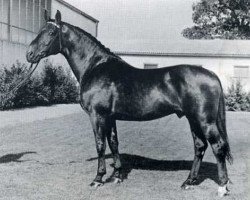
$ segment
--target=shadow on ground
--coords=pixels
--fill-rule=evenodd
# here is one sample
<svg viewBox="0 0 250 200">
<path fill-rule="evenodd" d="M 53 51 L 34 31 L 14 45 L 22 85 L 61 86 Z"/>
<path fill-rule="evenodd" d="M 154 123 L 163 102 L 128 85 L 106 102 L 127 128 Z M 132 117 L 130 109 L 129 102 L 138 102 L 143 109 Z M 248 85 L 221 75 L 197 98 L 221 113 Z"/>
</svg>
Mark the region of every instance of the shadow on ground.
<svg viewBox="0 0 250 200">
<path fill-rule="evenodd" d="M 158 160 L 141 156 L 137 155 L 125 154 L 120 154 L 120 156 L 123 168 L 123 179 L 127 179 L 130 172 L 134 169 L 145 170 L 166 171 L 192 170 L 191 169 L 193 161 L 181 160 Z M 217 169 L 217 165 L 213 163 L 207 162 L 202 162 L 200 169 L 198 182 L 197 180 L 196 184 L 198 185 L 201 184 L 204 180 L 208 179 L 212 180 L 218 184 Z M 112 158 L 112 154 L 108 154 L 107 156 L 106 154 L 106 159 L 111 158 Z M 92 158 L 86 160 L 88 161 L 92 161 L 97 159 L 97 157 Z"/>
<path fill-rule="evenodd" d="M 35 152 L 29 151 L 31 152 L 25 152 L 14 154 L 7 154 L 1 157 L 0 158 L 0 164 L 4 163 L 17 162 L 25 162 L 22 160 L 18 160 L 21 158 L 25 155 L 28 154 L 36 154 L 36 152 Z"/>
</svg>

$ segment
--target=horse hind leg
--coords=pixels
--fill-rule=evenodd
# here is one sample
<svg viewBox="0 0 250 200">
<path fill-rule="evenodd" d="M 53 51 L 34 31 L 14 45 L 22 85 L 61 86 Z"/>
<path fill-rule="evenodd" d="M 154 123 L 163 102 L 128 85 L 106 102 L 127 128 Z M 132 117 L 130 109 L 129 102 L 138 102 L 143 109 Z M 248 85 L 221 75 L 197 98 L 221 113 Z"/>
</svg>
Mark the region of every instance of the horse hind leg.
<svg viewBox="0 0 250 200">
<path fill-rule="evenodd" d="M 112 131 L 107 134 L 107 140 L 111 151 L 113 156 L 114 162 L 114 170 L 112 174 L 106 181 L 109 182 L 119 183 L 123 181 L 122 179 L 123 179 L 121 171 L 122 168 L 120 158 L 118 147 L 119 144 L 117 135 L 117 131 L 116 124 L 115 120 L 112 120 L 111 123 Z"/>
<path fill-rule="evenodd" d="M 218 195 L 221 197 L 226 195 L 229 194 L 229 191 L 227 187 L 229 180 L 227 172 L 226 161 L 226 157 L 228 153 L 228 143 L 223 138 L 220 134 L 220 133 L 216 124 L 212 124 L 208 129 L 206 137 L 210 144 L 217 161 L 218 174 L 219 182 Z"/>
<path fill-rule="evenodd" d="M 193 164 L 188 177 L 186 181 L 185 180 L 181 187 L 183 189 L 188 189 L 192 186 L 196 184 L 198 179 L 198 174 L 202 160 L 208 145 L 205 137 L 202 133 L 201 128 L 200 130 L 199 124 L 192 120 L 189 120 L 191 131 L 193 137 L 194 145 L 194 152 L 195 152 Z"/>
<path fill-rule="evenodd" d="M 228 148 L 228 142 L 224 140 L 220 133 L 216 123 L 209 123 L 211 124 L 206 123 L 205 125 L 204 123 L 203 129 L 206 138 L 209 142 L 213 151 L 215 157 L 217 161 L 218 175 L 219 181 L 218 196 L 222 197 L 228 194 L 229 194 L 229 190 L 227 189 L 227 185 L 229 181 L 226 164 L 226 157 L 228 154 L 229 149 Z"/>
</svg>

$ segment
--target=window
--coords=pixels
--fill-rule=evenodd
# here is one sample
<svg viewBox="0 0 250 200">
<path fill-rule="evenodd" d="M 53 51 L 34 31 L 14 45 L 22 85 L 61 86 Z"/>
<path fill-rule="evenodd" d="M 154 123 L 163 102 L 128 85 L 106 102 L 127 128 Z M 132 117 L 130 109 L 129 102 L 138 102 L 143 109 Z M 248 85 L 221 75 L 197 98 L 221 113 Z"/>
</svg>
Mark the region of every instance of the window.
<svg viewBox="0 0 250 200">
<path fill-rule="evenodd" d="M 1 21 L 5 23 L 8 23 L 8 14 L 10 7 L 10 1 L 8 0 L 2 0 L 1 3 L 2 4 L 1 9 L 2 9 L 1 12 L 2 14 Z"/>
<path fill-rule="evenodd" d="M 249 78 L 249 66 L 234 66 L 234 78 L 241 78 L 239 79 L 244 78 Z"/>
<path fill-rule="evenodd" d="M 20 0 L 19 4 L 20 2 L 20 20 L 19 18 L 20 22 L 19 27 L 25 28 L 26 30 L 26 0 Z"/>
<path fill-rule="evenodd" d="M 14 0 L 10 1 L 10 7 L 11 5 L 10 14 L 10 24 L 16 27 L 19 27 L 19 1 L 17 0 Z"/>
<path fill-rule="evenodd" d="M 28 7 L 26 13 L 27 11 L 27 30 L 32 31 L 33 31 L 33 0 L 27 0 Z"/>
<path fill-rule="evenodd" d="M 40 4 L 39 0 L 35 0 L 34 3 L 35 3 L 34 6 L 34 26 L 33 24 L 34 28 L 34 32 L 38 32 L 40 27 L 40 14 L 39 7 L 40 9 Z"/>
<path fill-rule="evenodd" d="M 6 40 L 17 43 L 28 44 L 34 37 L 37 33 L 39 31 L 40 27 L 44 25 L 44 21 L 43 17 L 44 9 L 47 8 L 50 12 L 51 8 L 51 0 L 0 0 L 0 40 Z"/>
<path fill-rule="evenodd" d="M 158 64 L 146 63 L 144 63 L 144 69 L 154 69 L 158 67 Z"/>
</svg>

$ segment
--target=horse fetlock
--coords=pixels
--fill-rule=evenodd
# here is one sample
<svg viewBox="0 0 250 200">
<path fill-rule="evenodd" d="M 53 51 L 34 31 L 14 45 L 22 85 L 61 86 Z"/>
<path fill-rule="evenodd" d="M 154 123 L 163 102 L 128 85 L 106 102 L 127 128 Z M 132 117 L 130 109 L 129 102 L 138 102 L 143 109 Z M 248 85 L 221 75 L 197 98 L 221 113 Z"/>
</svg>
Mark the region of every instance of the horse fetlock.
<svg viewBox="0 0 250 200">
<path fill-rule="evenodd" d="M 182 185 L 181 188 L 186 190 L 191 189 L 193 189 L 194 185 L 196 185 L 197 179 L 196 178 L 190 179 L 192 178 L 188 178 Z"/>
<path fill-rule="evenodd" d="M 118 168 L 114 168 L 114 170 L 112 176 L 114 177 L 121 178 L 122 177 L 121 168 L 116 169 Z"/>
</svg>

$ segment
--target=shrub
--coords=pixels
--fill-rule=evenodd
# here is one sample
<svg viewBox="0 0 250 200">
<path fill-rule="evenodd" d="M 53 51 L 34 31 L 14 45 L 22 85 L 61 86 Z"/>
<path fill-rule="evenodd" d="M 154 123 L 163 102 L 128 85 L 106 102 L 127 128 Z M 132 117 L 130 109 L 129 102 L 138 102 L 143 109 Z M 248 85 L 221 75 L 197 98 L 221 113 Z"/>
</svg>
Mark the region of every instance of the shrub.
<svg viewBox="0 0 250 200">
<path fill-rule="evenodd" d="M 226 106 L 227 110 L 232 111 L 249 111 L 250 109 L 250 102 L 249 93 L 248 95 L 245 91 L 244 93 L 243 87 L 239 79 L 236 82 L 231 84 L 232 85 L 228 88 L 228 92 L 226 95 Z"/>
<path fill-rule="evenodd" d="M 44 67 L 40 73 L 34 73 L 30 79 L 15 92 L 17 93 L 12 93 L 11 90 L 17 83 L 25 77 L 28 72 L 28 67 L 24 64 L 17 61 L 9 70 L 7 67 L 0 71 L 0 109 L 2 110 L 6 109 L 27 107 L 53 104 L 62 103 L 76 103 L 79 99 L 77 82 L 72 76 L 69 70 L 65 72 L 62 66 L 53 66 L 50 62 L 46 61 Z"/>
<path fill-rule="evenodd" d="M 17 108 L 28 106 L 33 106 L 37 104 L 38 102 L 43 100 L 41 95 L 40 97 L 39 93 L 39 90 L 41 90 L 40 86 L 39 77 L 38 75 L 32 77 L 14 93 L 13 94 L 12 89 L 16 86 L 18 82 L 24 78 L 27 74 L 28 72 L 28 68 L 25 64 L 21 64 L 18 60 L 15 64 L 14 63 L 10 69 L 9 69 L 5 67 L 4 68 L 0 73 L 0 90 L 1 98 L 0 109 L 4 109 Z"/>
<path fill-rule="evenodd" d="M 65 72 L 62 66 L 57 66 L 53 67 L 51 63 L 47 63 L 44 69 L 43 74 L 43 84 L 45 88 L 44 88 L 47 93 L 47 97 L 52 104 L 65 103 L 73 103 L 78 102 L 78 95 L 79 97 L 77 82 L 72 76 L 71 72 L 69 70 Z"/>
</svg>

